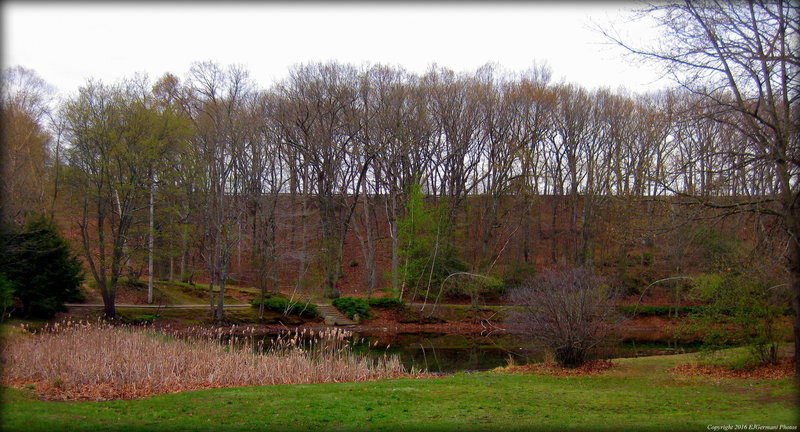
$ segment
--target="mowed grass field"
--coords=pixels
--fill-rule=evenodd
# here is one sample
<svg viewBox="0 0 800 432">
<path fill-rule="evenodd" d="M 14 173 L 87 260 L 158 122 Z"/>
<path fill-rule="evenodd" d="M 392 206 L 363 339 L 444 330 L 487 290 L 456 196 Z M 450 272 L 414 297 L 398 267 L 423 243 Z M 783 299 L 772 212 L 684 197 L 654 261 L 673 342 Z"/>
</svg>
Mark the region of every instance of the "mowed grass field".
<svg viewBox="0 0 800 432">
<path fill-rule="evenodd" d="M 600 375 L 584 377 L 563 377 L 508 373 L 497 371 L 424 379 L 407 378 L 368 382 L 246 387 L 197 391 L 157 396 L 142 400 L 95 402 L 48 402 L 37 400 L 31 391 L 3 388 L 0 430 L 7 431 L 282 431 L 548 431 L 552 430 L 627 431 L 707 431 L 709 427 L 729 425 L 796 426 L 798 422 L 797 406 L 798 384 L 794 379 L 721 379 L 706 377 L 673 375 L 668 368 L 691 360 L 696 354 L 614 360 L 619 366 Z"/>
</svg>

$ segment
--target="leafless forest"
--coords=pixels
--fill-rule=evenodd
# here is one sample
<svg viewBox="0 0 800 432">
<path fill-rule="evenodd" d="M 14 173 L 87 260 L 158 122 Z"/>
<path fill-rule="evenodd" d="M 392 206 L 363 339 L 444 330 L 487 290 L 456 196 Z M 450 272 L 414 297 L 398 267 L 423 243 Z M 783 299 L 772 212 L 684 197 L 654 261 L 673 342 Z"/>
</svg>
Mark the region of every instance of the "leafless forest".
<svg viewBox="0 0 800 432">
<path fill-rule="evenodd" d="M 749 16 L 732 9 L 677 7 L 661 22 L 677 36 L 659 51 L 644 52 L 618 41 L 625 48 L 663 61 L 681 85 L 658 93 L 640 94 L 618 89 L 588 90 L 575 84 L 553 80 L 546 65 L 513 75 L 490 63 L 469 74 L 434 65 L 419 75 L 396 66 L 313 63 L 294 66 L 282 81 L 263 89 L 243 66 L 197 62 L 181 77 L 169 73 L 152 81 L 137 74 L 114 84 L 90 80 L 77 93 L 56 102 L 35 71 L 14 67 L 3 74 L 4 220 L 21 222 L 34 213 L 54 217 L 82 251 L 88 273 L 102 291 L 107 314 L 113 315 L 116 287 L 123 279 L 148 275 L 163 279 L 206 281 L 222 290 L 230 280 L 253 284 L 265 290 L 320 292 L 335 298 L 344 285 L 371 294 L 383 290 L 406 296 L 402 226 L 409 221 L 409 192 L 419 184 L 428 208 L 437 207 L 435 228 L 423 233 L 433 240 L 429 261 L 449 249 L 471 273 L 505 278 L 525 264 L 535 269 L 558 264 L 593 265 L 617 285 L 645 285 L 653 280 L 719 264 L 699 240 L 710 233 L 744 242 L 752 267 L 781 283 L 800 285 L 797 114 L 797 99 L 796 12 L 790 5 L 749 5 Z M 223 297 L 209 290 L 209 302 L 222 307 Z M 698 33 L 687 22 L 707 31 Z"/>
</svg>

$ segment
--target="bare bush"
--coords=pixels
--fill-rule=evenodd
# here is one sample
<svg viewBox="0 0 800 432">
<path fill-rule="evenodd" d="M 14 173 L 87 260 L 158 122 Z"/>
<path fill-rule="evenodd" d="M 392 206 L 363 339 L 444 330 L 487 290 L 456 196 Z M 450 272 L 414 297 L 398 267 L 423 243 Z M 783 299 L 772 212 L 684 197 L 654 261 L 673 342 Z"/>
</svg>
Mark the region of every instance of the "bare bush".
<svg viewBox="0 0 800 432">
<path fill-rule="evenodd" d="M 403 373 L 403 366 L 396 356 L 373 357 L 354 354 L 350 348 L 349 332 L 337 329 L 315 332 L 286 334 L 267 346 L 250 331 L 200 329 L 188 337 L 176 338 L 172 335 L 123 326 L 116 327 L 106 324 L 80 323 L 63 326 L 57 324 L 36 335 L 20 332 L 6 346 L 2 356 L 4 366 L 2 382 L 6 385 L 35 385 L 37 391 L 52 399 L 101 399 L 132 398 L 193 389 L 255 385 L 358 381 L 395 377 Z"/>
<path fill-rule="evenodd" d="M 508 326 L 516 331 L 529 335 L 538 343 L 552 350 L 558 364 L 565 367 L 579 367 L 585 362 L 588 351 L 605 339 L 616 320 L 614 306 L 618 291 L 600 283 L 600 278 L 587 268 L 569 268 L 560 270 L 545 270 L 542 274 L 510 292 L 511 303 L 521 308 L 512 310 L 507 320 Z"/>
</svg>

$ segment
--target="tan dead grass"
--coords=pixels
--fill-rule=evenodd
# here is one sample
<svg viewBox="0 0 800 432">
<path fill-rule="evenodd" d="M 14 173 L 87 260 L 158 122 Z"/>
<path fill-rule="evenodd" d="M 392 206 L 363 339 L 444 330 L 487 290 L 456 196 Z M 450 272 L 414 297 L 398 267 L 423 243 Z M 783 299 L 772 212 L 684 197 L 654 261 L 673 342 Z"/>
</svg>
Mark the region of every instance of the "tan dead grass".
<svg viewBox="0 0 800 432">
<path fill-rule="evenodd" d="M 141 398 L 154 394 L 213 388 L 255 385 L 363 381 L 401 376 L 405 373 L 397 356 L 374 357 L 354 354 L 349 345 L 349 333 L 341 329 L 286 334 L 267 347 L 262 340 L 246 335 L 249 331 L 233 328 L 228 330 L 196 328 L 189 336 L 177 338 L 167 332 L 155 332 L 148 329 L 99 323 L 79 322 L 49 326 L 32 337 L 10 337 L 2 354 L 4 365 L 2 384 L 19 388 L 30 387 L 43 398 L 51 400 L 96 400 Z"/>
<path fill-rule="evenodd" d="M 609 360 L 592 360 L 585 362 L 582 366 L 575 368 L 567 368 L 559 366 L 556 362 L 550 362 L 536 363 L 524 365 L 510 365 L 502 369 L 503 372 L 518 373 L 541 374 L 555 376 L 592 376 L 600 374 L 615 367 L 615 364 Z"/>
<path fill-rule="evenodd" d="M 703 365 L 695 363 L 690 363 L 679 365 L 669 369 L 671 373 L 679 375 L 694 376 L 706 376 L 721 379 L 775 379 L 788 378 L 794 376 L 796 360 L 792 357 L 784 357 L 776 364 L 771 364 L 761 365 L 748 369 L 736 370 L 720 365 Z"/>
</svg>

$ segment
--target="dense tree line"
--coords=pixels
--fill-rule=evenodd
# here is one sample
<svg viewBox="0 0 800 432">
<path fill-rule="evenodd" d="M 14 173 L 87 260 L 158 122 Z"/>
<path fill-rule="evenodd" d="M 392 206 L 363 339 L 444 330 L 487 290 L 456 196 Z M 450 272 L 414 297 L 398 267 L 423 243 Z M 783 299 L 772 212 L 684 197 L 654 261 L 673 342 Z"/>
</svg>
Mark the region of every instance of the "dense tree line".
<svg viewBox="0 0 800 432">
<path fill-rule="evenodd" d="M 563 196 L 575 246 L 569 259 L 581 264 L 591 260 L 590 245 L 598 207 L 612 197 L 633 199 L 682 196 L 755 197 L 766 200 L 779 194 L 773 166 L 763 164 L 752 170 L 735 157 L 758 151 L 735 125 L 715 121 L 701 99 L 678 90 L 642 95 L 604 89 L 589 91 L 573 84 L 551 83 L 549 71 L 542 66 L 519 76 L 502 75 L 490 64 L 471 74 L 459 74 L 437 66 L 419 77 L 396 67 L 376 66 L 362 70 L 336 63 L 301 65 L 292 70 L 289 78 L 267 90 L 259 89 L 244 69 L 197 62 L 183 81 L 167 74 L 152 85 L 140 76 L 112 85 L 91 81 L 57 111 L 63 142 L 58 162 L 43 140 L 38 151 L 52 159 L 31 166 L 39 171 L 59 164 L 62 188 L 81 200 L 79 225 L 87 261 L 100 286 L 114 286 L 138 249 L 145 250 L 152 192 L 159 234 L 169 235 L 168 251 L 180 269 L 172 274 L 188 277 L 187 254 L 200 255 L 212 282 L 223 285 L 244 238 L 258 269 L 270 269 L 280 254 L 292 254 L 300 263 L 298 272 L 304 272 L 311 254 L 319 254 L 327 294 L 336 296 L 346 231 L 356 229 L 369 256 L 373 256 L 377 236 L 398 237 L 396 222 L 404 215 L 410 186 L 419 182 L 428 199 L 447 205 L 445 230 L 453 230 L 469 196 L 482 197 L 480 256 L 491 256 L 505 197 L 514 196 L 524 205 L 540 196 Z M 44 186 L 26 185 L 27 189 L 11 190 L 10 196 L 47 196 Z M 276 239 L 279 223 L 292 224 L 290 239 Z M 389 233 L 380 233 L 375 221 L 388 213 Z M 392 264 L 399 267 L 398 242 L 392 241 Z M 321 235 L 319 250 L 310 250 L 309 239 Z M 452 241 L 453 232 L 442 232 L 442 242 Z M 11 217 L 20 217 L 28 210 L 18 207 Z M 47 174 L 30 175 L 43 184 Z M 277 204 L 285 197 L 292 211 Z M 264 274 L 264 281 L 275 280 L 276 274 Z M 312 213 L 319 226 L 310 227 Z M 475 271 L 489 264 L 477 262 Z M 40 131 L 47 125 L 33 122 Z"/>
</svg>

